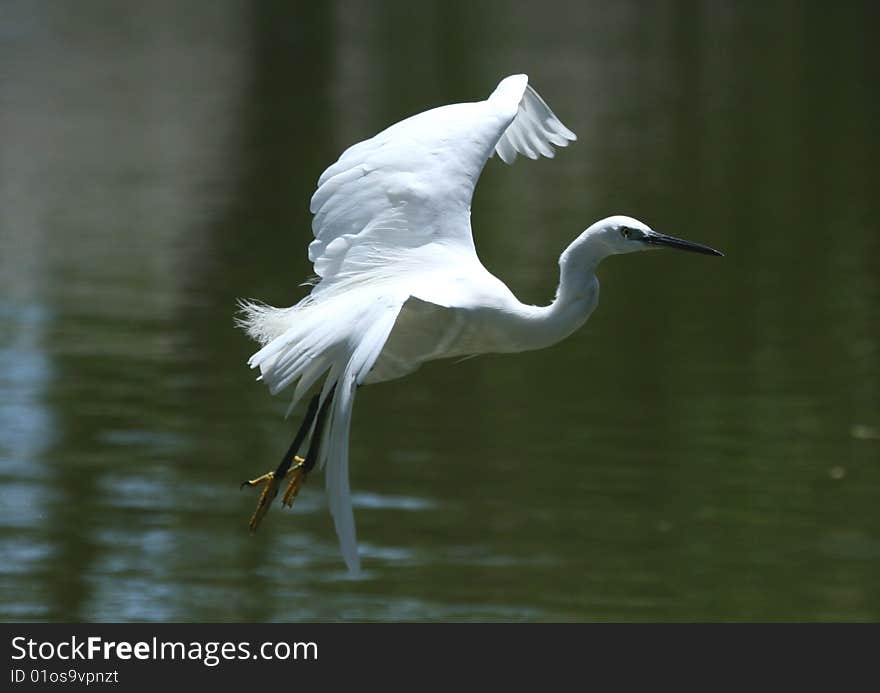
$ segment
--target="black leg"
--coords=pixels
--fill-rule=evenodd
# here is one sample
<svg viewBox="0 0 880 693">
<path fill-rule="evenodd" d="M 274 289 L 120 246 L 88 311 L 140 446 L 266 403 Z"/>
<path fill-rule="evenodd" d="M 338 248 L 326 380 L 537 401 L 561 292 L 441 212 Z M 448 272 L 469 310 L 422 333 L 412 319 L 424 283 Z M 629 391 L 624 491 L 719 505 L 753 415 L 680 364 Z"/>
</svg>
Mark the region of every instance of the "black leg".
<svg viewBox="0 0 880 693">
<path fill-rule="evenodd" d="M 297 452 L 301 446 L 313 422 L 316 415 L 320 396 L 316 394 L 311 400 L 308 406 L 306 414 L 302 423 L 295 436 L 293 441 L 275 471 L 253 480 L 245 480 L 239 487 L 259 485 L 269 478 L 284 478 L 292 464 Z"/>
<path fill-rule="evenodd" d="M 327 419 L 335 392 L 336 384 L 334 384 L 320 408 L 305 459 L 294 469 L 292 477 L 282 498 L 282 506 L 291 507 L 298 493 L 301 486 L 305 481 L 309 472 L 313 469 L 318 460 L 323 433 L 323 429 Z"/>
<path fill-rule="evenodd" d="M 300 465 L 305 461 L 296 455 L 311 427 L 318 412 L 319 396 L 315 395 L 310 402 L 306 415 L 292 443 L 274 472 L 270 472 L 256 479 L 245 481 L 242 486 L 248 485 L 252 487 L 265 484 L 258 501 L 256 509 L 249 522 L 249 528 L 251 533 L 255 532 L 271 505 L 278 492 L 281 483 L 289 473 L 294 462 L 300 463 L 292 472 L 293 477 L 292 486 L 302 476 L 302 469 Z"/>
<path fill-rule="evenodd" d="M 314 431 L 311 438 L 309 447 L 303 465 L 304 474 L 310 472 L 314 467 L 317 462 L 320 449 L 321 440 L 323 436 L 323 429 L 335 394 L 336 384 L 334 384 L 327 396 L 318 413 Z"/>
<path fill-rule="evenodd" d="M 296 455 L 311 427 L 317 413 L 319 400 L 319 394 L 316 394 L 311 400 L 302 424 L 288 450 L 274 473 L 275 478 L 282 479 L 285 477 L 294 461 Z M 325 407 L 321 407 L 322 414 Z"/>
</svg>

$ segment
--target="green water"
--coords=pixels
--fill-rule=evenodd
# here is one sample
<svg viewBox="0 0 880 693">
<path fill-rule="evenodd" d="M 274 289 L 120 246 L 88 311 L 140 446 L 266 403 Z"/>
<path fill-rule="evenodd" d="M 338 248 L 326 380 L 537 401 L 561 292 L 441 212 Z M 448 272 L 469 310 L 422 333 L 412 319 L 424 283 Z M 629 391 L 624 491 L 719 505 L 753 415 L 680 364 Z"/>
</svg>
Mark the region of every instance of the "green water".
<svg viewBox="0 0 880 693">
<path fill-rule="evenodd" d="M 878 182 L 880 91 L 872 31 L 880 18 L 873 3 L 576 3 L 364 2 L 331 3 L 3 3 L 0 26 L 0 617 L 7 620 L 743 620 L 877 620 L 880 616 L 880 189 Z M 302 296 L 310 218 L 307 203 L 319 173 L 348 145 L 411 113 L 444 103 L 484 98 L 503 76 L 523 70 L 580 141 L 551 161 L 489 162 L 477 190 L 472 219 L 479 255 L 525 302 L 547 302 L 554 295 L 557 255 L 586 225 L 613 212 L 634 215 L 662 231 L 722 248 L 724 260 L 668 251 L 611 259 L 601 266 L 602 303 L 584 329 L 549 351 L 430 364 L 411 377 L 360 391 L 351 433 L 352 479 L 365 576 L 347 580 L 318 478 L 307 484 L 292 511 L 274 508 L 254 538 L 245 529 L 256 498 L 237 483 L 275 466 L 297 426 L 244 365 L 254 346 L 231 324 L 237 296 L 288 305 Z"/>
</svg>

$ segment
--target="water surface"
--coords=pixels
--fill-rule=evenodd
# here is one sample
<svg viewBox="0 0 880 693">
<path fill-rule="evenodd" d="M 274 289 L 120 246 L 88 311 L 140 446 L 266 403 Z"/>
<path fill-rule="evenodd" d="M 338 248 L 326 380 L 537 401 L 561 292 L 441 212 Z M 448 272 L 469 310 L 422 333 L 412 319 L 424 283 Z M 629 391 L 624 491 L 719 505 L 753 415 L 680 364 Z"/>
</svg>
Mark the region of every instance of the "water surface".
<svg viewBox="0 0 880 693">
<path fill-rule="evenodd" d="M 0 617 L 9 620 L 877 620 L 880 616 L 880 241 L 877 234 L 878 78 L 869 32 L 879 18 L 872 2 L 833 8 L 795 4 L 661 3 L 496 4 L 448 1 L 411 4 L 364 2 L 290 3 L 4 3 L 0 50 Z M 472 220 L 480 256 L 525 302 L 547 302 L 555 292 L 557 254 L 589 223 L 612 213 L 629 213 L 664 231 L 724 249 L 724 260 L 669 252 L 614 258 L 601 266 L 602 302 L 584 330 L 549 351 L 430 364 L 411 377 L 359 392 L 352 433 L 352 481 L 365 575 L 347 579 L 318 478 L 307 484 L 292 511 L 275 508 L 254 538 L 245 530 L 255 499 L 237 484 L 274 466 L 297 426 L 244 366 L 253 347 L 231 323 L 237 296 L 288 305 L 302 296 L 310 218 L 307 202 L 319 174 L 345 146 L 425 107 L 485 97 L 503 75 L 523 70 L 580 140 L 551 161 L 489 162 L 477 191 Z"/>
</svg>

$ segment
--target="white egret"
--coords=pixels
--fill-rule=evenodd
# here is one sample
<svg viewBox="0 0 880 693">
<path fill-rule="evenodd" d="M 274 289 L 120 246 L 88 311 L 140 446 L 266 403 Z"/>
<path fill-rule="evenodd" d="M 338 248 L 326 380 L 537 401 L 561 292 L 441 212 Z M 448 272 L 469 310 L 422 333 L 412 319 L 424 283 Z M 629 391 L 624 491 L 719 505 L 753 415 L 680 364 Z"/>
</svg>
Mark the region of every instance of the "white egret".
<svg viewBox="0 0 880 693">
<path fill-rule="evenodd" d="M 475 250 L 469 218 L 474 185 L 493 152 L 510 165 L 518 155 L 554 157 L 554 147 L 565 147 L 577 137 L 562 124 L 522 74 L 505 78 L 485 101 L 443 106 L 412 116 L 349 148 L 321 176 L 311 202 L 313 238 L 308 251 L 317 277 L 309 295 L 291 308 L 279 308 L 243 301 L 240 323 L 262 346 L 248 361 L 274 394 L 294 386 L 289 412 L 319 380 L 324 384 L 313 397 L 298 434 L 276 470 L 244 484 L 265 485 L 249 527 L 254 531 L 286 478 L 290 480 L 282 502 L 290 506 L 303 480 L 316 464 L 325 468 L 328 499 L 345 562 L 352 573 L 360 570 L 348 476 L 348 438 L 356 389 L 359 385 L 387 381 L 411 373 L 427 360 L 487 353 L 516 352 L 547 347 L 570 335 L 586 321 L 598 303 L 597 265 L 608 255 L 665 247 L 721 256 L 720 251 L 655 232 L 643 223 L 625 216 L 612 216 L 588 227 L 561 253 L 559 287 L 550 306 L 525 305 L 481 264 Z M 305 457 L 298 455 L 309 438 Z"/>
</svg>

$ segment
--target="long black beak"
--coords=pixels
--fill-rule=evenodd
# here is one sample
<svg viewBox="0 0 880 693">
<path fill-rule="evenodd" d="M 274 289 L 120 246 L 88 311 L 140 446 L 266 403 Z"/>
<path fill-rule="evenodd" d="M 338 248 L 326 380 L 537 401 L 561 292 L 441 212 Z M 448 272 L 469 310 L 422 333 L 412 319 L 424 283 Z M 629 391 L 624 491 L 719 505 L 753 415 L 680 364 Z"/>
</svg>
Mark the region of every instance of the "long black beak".
<svg viewBox="0 0 880 693">
<path fill-rule="evenodd" d="M 667 235 L 654 232 L 645 236 L 641 240 L 649 245 L 664 246 L 692 252 L 723 257 L 723 253 L 710 247 L 701 244 L 695 243 Z"/>
</svg>

